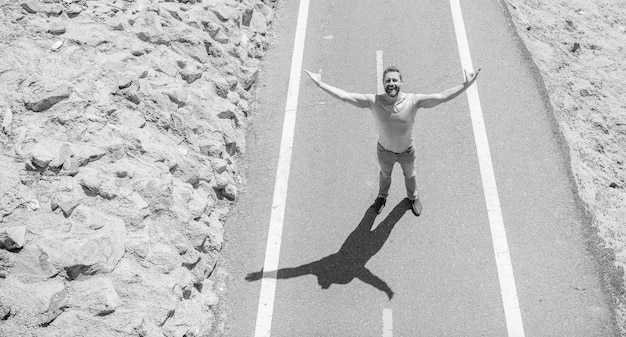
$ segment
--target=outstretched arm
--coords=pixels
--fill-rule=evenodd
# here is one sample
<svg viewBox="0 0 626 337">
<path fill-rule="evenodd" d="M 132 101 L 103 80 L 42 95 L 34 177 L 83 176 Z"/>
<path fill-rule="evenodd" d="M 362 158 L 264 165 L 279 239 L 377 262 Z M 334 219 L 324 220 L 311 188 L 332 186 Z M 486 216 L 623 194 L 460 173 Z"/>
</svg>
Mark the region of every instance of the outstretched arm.
<svg viewBox="0 0 626 337">
<path fill-rule="evenodd" d="M 362 272 L 357 275 L 357 278 L 366 283 L 369 284 L 382 291 L 385 292 L 389 300 L 393 299 L 394 293 L 388 285 L 381 279 L 375 275 L 368 269 L 364 267 Z"/>
<path fill-rule="evenodd" d="M 355 93 L 349 93 L 344 90 L 330 85 L 326 83 L 322 82 L 321 75 L 321 69 L 319 73 L 313 73 L 305 69 L 303 69 L 311 79 L 314 82 L 323 90 L 332 96 L 336 98 L 360 108 L 365 108 L 370 106 L 370 101 L 373 101 L 373 98 L 368 98 L 368 95 L 361 94 Z"/>
<path fill-rule="evenodd" d="M 481 69 L 480 68 L 474 72 L 470 73 L 464 70 L 464 75 L 465 81 L 461 84 L 454 87 L 448 89 L 442 92 L 437 94 L 423 95 L 420 98 L 419 106 L 425 108 L 431 108 L 436 106 L 440 104 L 451 100 L 457 97 L 462 93 L 474 83 Z"/>
</svg>

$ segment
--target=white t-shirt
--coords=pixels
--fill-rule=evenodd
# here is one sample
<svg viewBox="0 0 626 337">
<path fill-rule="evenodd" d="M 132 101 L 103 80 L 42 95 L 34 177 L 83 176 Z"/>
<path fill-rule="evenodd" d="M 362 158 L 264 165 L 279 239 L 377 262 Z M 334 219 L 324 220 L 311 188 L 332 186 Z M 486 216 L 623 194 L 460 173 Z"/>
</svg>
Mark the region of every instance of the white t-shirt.
<svg viewBox="0 0 626 337">
<path fill-rule="evenodd" d="M 411 93 L 400 93 L 400 95 L 394 104 L 389 105 L 384 103 L 383 94 L 374 95 L 374 104 L 370 103 L 369 107 L 372 113 L 378 130 L 379 142 L 385 149 L 393 152 L 400 153 L 406 151 L 413 142 L 413 138 L 412 131 L 416 114 L 419 107 L 419 95 Z"/>
</svg>

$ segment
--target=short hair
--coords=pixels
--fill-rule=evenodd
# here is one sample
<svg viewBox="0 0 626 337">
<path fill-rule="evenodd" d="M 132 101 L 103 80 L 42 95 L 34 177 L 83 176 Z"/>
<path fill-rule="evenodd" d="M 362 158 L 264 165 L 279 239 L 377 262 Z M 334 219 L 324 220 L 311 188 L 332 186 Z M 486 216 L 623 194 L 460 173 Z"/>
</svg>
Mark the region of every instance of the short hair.
<svg viewBox="0 0 626 337">
<path fill-rule="evenodd" d="M 390 72 L 395 72 L 399 73 L 400 80 L 402 80 L 402 75 L 400 70 L 395 66 L 388 66 L 383 72 L 383 80 L 385 76 L 385 75 Z"/>
</svg>

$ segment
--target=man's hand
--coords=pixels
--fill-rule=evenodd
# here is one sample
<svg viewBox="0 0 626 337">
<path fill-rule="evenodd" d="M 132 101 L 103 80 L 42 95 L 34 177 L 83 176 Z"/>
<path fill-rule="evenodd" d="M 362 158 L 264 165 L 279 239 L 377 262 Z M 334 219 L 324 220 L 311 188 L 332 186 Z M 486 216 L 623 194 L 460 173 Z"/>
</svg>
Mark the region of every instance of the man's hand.
<svg viewBox="0 0 626 337">
<path fill-rule="evenodd" d="M 464 77 L 465 81 L 464 84 L 465 86 L 469 86 L 475 81 L 479 74 L 482 68 L 480 68 L 475 71 L 470 73 L 468 73 L 464 68 Z"/>
<path fill-rule="evenodd" d="M 322 83 L 321 75 L 321 71 L 320 69 L 319 73 L 313 73 L 305 69 L 303 69 L 307 74 L 318 86 Z"/>
</svg>

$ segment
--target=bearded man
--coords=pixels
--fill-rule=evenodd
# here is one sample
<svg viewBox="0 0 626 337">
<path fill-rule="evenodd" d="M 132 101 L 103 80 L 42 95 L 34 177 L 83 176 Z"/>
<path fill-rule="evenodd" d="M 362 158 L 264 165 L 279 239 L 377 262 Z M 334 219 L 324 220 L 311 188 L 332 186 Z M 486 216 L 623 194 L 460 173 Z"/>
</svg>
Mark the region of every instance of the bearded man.
<svg viewBox="0 0 626 337">
<path fill-rule="evenodd" d="M 464 82 L 458 85 L 436 94 L 418 94 L 401 92 L 403 82 L 400 70 L 393 65 L 384 70 L 382 79 L 385 93 L 381 94 L 368 94 L 350 93 L 344 90 L 322 82 L 321 73 L 314 73 L 304 70 L 315 83 L 323 90 L 332 96 L 359 108 L 369 108 L 374 118 L 378 133 L 377 156 L 380 167 L 378 195 L 372 206 L 379 215 L 385 205 L 391 183 L 391 176 L 394 164 L 398 162 L 402 169 L 404 177 L 407 196 L 411 206 L 412 213 L 416 216 L 421 215 L 422 207 L 416 188 L 415 149 L 412 131 L 417 110 L 421 108 L 431 108 L 453 99 L 462 93 L 474 83 L 481 69 L 469 73 L 464 70 Z"/>
</svg>

